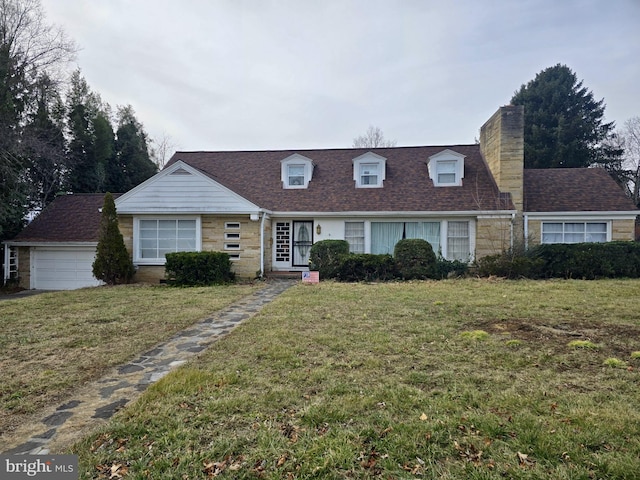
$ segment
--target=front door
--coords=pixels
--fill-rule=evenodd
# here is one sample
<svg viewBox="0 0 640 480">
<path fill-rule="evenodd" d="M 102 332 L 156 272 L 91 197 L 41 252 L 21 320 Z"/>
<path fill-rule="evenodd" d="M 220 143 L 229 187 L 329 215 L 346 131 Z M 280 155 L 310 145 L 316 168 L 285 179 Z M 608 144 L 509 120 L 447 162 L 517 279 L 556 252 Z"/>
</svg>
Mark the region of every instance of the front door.
<svg viewBox="0 0 640 480">
<path fill-rule="evenodd" d="M 293 221 L 293 261 L 292 265 L 295 267 L 308 267 L 310 250 L 313 243 L 313 221 Z"/>
</svg>

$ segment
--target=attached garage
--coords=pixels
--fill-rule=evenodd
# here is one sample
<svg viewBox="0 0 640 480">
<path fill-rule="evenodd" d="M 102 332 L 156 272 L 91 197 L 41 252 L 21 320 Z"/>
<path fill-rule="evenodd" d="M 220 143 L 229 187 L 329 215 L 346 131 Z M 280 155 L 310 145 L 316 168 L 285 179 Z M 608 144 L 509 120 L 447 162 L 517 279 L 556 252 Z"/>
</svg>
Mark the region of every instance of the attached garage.
<svg viewBox="0 0 640 480">
<path fill-rule="evenodd" d="M 95 258 L 95 247 L 34 247 L 31 251 L 31 288 L 42 290 L 68 290 L 101 285 L 100 281 L 94 278 L 92 272 L 92 265 Z"/>
</svg>

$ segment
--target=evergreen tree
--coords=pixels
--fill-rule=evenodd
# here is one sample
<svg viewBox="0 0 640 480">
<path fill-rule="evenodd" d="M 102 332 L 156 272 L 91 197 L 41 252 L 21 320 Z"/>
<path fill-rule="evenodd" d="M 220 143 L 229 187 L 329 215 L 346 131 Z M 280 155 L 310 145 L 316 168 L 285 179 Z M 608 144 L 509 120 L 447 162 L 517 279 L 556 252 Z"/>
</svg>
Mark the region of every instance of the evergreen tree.
<svg viewBox="0 0 640 480">
<path fill-rule="evenodd" d="M 49 76 L 45 74 L 36 83 L 35 95 L 36 111 L 28 116 L 28 122 L 24 129 L 23 137 L 27 166 L 27 176 L 30 189 L 30 209 L 40 210 L 53 200 L 56 194 L 63 189 L 63 179 L 66 169 L 66 143 L 63 132 L 64 126 L 64 108 L 56 85 Z"/>
<path fill-rule="evenodd" d="M 615 162 L 622 152 L 609 148 L 608 139 L 613 134 L 614 122 L 604 123 L 605 100 L 596 101 L 592 93 L 583 84 L 569 67 L 558 64 L 542 71 L 531 81 L 514 94 L 511 103 L 515 105 L 524 105 L 525 124 L 524 139 L 525 168 L 586 167 L 595 164 L 605 165 L 610 162 Z"/>
<path fill-rule="evenodd" d="M 114 135 L 109 119 L 109 106 L 102 102 L 99 95 L 91 91 L 85 79 L 81 75 L 77 69 L 72 75 L 69 92 L 67 96 L 68 126 L 70 139 L 69 144 L 69 159 L 70 169 L 68 179 L 68 185 L 70 190 L 75 193 L 90 193 L 105 192 L 107 185 L 107 173 L 108 164 L 113 160 L 114 150 Z"/>
<path fill-rule="evenodd" d="M 95 261 L 92 266 L 93 275 L 99 280 L 104 281 L 107 285 L 112 285 L 129 282 L 133 276 L 134 268 L 128 252 L 127 252 L 122 235 L 119 229 L 116 209 L 113 197 L 110 193 L 106 193 L 101 216 L 100 229 L 100 234 Z"/>
<path fill-rule="evenodd" d="M 141 183 L 157 173 L 157 165 L 150 159 L 147 136 L 142 125 L 136 118 L 132 107 L 129 105 L 118 110 L 118 126 L 116 134 L 116 162 L 110 170 L 108 185 L 110 190 L 114 191 L 125 192 Z"/>
</svg>

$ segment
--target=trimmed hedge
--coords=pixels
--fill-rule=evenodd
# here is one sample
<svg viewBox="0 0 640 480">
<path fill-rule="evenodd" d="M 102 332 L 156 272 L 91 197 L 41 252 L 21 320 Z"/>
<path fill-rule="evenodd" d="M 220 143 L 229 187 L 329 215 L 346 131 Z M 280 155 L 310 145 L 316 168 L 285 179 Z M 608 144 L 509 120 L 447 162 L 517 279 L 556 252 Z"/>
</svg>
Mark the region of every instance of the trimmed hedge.
<svg viewBox="0 0 640 480">
<path fill-rule="evenodd" d="M 633 278 L 640 278 L 640 243 L 627 241 L 617 241 L 605 243 L 553 244 L 545 244 L 536 247 L 529 252 L 532 258 L 541 259 L 544 263 L 543 273 L 545 277 L 576 278 L 589 279 L 622 277 Z"/>
<path fill-rule="evenodd" d="M 395 244 L 394 251 L 394 256 L 398 275 L 404 280 L 434 278 L 436 271 L 436 256 L 431 245 L 428 241 L 421 239 L 402 239 Z"/>
<path fill-rule="evenodd" d="M 510 252 L 481 258 L 476 263 L 477 273 L 481 276 L 493 275 L 510 278 L 566 278 L 585 279 L 610 278 L 640 278 L 640 243 L 628 241 L 617 241 L 605 243 L 551 244 L 538 245 L 521 254 L 514 254 Z"/>
<path fill-rule="evenodd" d="M 229 283 L 235 279 L 235 274 L 231 271 L 232 265 L 229 255 L 223 252 L 179 252 L 166 254 L 165 274 L 168 284 L 174 286 L 204 286 Z"/>
<path fill-rule="evenodd" d="M 343 257 L 349 255 L 349 243 L 345 240 L 321 240 L 312 245 L 310 252 L 310 269 L 319 271 L 320 278 L 337 278 Z"/>
</svg>

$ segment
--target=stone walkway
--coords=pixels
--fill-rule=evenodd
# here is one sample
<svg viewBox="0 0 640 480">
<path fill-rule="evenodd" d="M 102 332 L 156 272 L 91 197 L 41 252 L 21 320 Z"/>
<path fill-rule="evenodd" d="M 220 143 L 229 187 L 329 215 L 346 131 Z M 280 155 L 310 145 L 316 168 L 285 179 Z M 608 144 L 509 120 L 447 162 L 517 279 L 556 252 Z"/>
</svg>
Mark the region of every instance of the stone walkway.
<svg viewBox="0 0 640 480">
<path fill-rule="evenodd" d="M 4 454 L 45 454 L 54 453 L 78 440 L 83 434 L 107 421 L 116 412 L 138 397 L 151 384 L 159 380 L 173 369 L 181 365 L 235 328 L 238 324 L 254 315 L 265 305 L 297 282 L 293 280 L 270 280 L 266 287 L 180 332 L 167 341 L 144 353 L 129 363 L 118 367 L 106 376 L 79 389 L 74 396 L 64 403 L 45 412 L 42 419 L 29 425 L 23 425 L 10 434 L 13 440 L 5 444 L 6 439 L 1 440 L 0 452 Z"/>
</svg>

